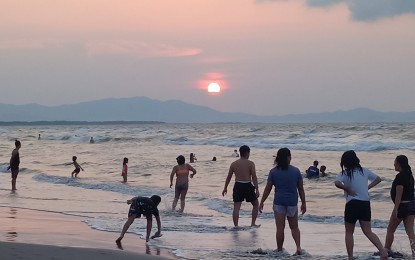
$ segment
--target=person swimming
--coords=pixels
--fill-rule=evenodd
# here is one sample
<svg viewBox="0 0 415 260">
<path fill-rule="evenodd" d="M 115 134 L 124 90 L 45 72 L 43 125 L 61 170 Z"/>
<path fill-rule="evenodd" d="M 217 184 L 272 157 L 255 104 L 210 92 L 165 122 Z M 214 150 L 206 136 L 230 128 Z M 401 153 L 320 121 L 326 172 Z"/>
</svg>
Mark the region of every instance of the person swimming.
<svg viewBox="0 0 415 260">
<path fill-rule="evenodd" d="M 323 177 L 327 176 L 327 173 L 325 172 L 326 170 L 326 166 L 325 165 L 321 165 L 320 170 L 320 176 Z"/>
</svg>

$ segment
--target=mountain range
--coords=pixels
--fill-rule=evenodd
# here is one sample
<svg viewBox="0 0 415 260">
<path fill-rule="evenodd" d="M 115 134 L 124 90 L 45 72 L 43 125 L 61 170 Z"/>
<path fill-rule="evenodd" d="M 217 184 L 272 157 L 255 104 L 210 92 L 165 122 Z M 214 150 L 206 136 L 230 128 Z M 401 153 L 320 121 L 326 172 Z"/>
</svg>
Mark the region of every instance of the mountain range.
<svg viewBox="0 0 415 260">
<path fill-rule="evenodd" d="M 156 100 L 145 97 L 133 97 L 131 98 L 111 98 L 74 104 L 55 106 L 45 106 L 37 104 L 18 105 L 4 104 L 0 104 L 0 122 L 24 122 L 47 121 L 81 121 L 96 122 L 119 121 L 145 121 L 173 123 L 226 123 L 239 122 L 284 123 L 339 123 L 354 122 L 358 123 L 369 122 L 415 122 L 415 112 L 381 112 L 365 108 L 359 108 L 345 111 L 341 110 L 333 112 L 298 114 L 293 114 L 278 116 L 262 116 L 243 113 L 220 112 L 205 106 L 195 105 L 176 100 L 170 100 L 164 101 Z"/>
</svg>

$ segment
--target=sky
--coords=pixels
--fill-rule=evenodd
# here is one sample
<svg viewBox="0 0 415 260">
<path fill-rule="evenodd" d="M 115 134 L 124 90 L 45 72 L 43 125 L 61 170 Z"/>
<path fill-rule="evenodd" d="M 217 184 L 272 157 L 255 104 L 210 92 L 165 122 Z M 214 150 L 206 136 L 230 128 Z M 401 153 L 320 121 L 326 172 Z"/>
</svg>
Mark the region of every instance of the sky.
<svg viewBox="0 0 415 260">
<path fill-rule="evenodd" d="M 181 100 L 188 103 L 206 106 L 224 112 L 243 112 L 259 115 L 279 115 L 326 112 L 364 107 L 382 111 L 415 111 L 415 1 L 401 0 L 144 0 L 0 0 L 0 103 L 20 105 L 34 103 L 50 106 L 76 103 L 107 98 L 122 98 L 144 96 L 159 100 Z M 208 93 L 208 85 L 213 82 L 219 84 L 221 91 L 217 93 Z"/>
</svg>

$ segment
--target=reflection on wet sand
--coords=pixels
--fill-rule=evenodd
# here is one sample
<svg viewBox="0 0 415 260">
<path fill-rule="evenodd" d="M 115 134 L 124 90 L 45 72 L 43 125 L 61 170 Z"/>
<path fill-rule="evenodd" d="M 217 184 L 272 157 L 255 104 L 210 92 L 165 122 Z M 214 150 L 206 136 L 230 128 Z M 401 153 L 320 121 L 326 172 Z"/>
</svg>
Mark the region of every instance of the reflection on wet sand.
<svg viewBox="0 0 415 260">
<path fill-rule="evenodd" d="M 13 225 L 10 225 L 8 230 L 6 232 L 6 241 L 10 242 L 14 242 L 16 239 L 18 235 L 17 231 L 16 222 L 15 224 L 13 220 L 11 223 Z M 13 208 L 10 208 L 9 214 L 11 214 L 6 218 L 13 219 L 17 219 L 17 209 Z"/>
<path fill-rule="evenodd" d="M 153 248 L 149 248 L 151 247 L 146 243 L 146 254 L 150 255 L 154 255 L 154 252 L 151 251 L 153 250 L 157 251 L 155 253 L 155 255 L 160 255 L 160 249 L 157 247 Z"/>
</svg>

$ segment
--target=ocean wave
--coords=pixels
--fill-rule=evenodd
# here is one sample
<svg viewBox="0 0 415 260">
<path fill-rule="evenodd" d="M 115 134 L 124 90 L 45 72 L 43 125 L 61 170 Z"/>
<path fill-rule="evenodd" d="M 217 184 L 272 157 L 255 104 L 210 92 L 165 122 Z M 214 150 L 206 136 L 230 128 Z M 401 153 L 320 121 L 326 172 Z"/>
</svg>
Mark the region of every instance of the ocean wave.
<svg viewBox="0 0 415 260">
<path fill-rule="evenodd" d="M 283 139 L 265 139 L 261 138 L 255 139 L 256 138 L 246 139 L 234 139 L 230 138 L 222 139 L 213 139 L 195 140 L 188 138 L 181 138 L 165 140 L 165 143 L 177 145 L 213 145 L 225 147 L 239 147 L 242 142 L 250 147 L 254 147 L 266 149 L 274 149 L 277 147 L 288 147 L 293 150 L 314 151 L 340 151 L 349 150 L 373 152 L 395 150 L 402 149 L 415 150 L 415 142 L 403 141 L 382 141 L 378 140 L 368 141 L 351 141 L 346 139 L 342 141 L 335 138 L 337 140 L 331 140 L 327 138 L 321 138 L 319 139 L 310 137 L 308 138 L 294 138 Z"/>
<path fill-rule="evenodd" d="M 9 172 L 11 171 L 7 169 L 9 166 L 9 164 L 0 164 L 0 172 L 5 173 Z"/>
<path fill-rule="evenodd" d="M 122 194 L 126 194 L 130 195 L 134 197 L 139 195 L 146 196 L 150 196 L 154 194 L 157 194 L 161 196 L 166 194 L 170 191 L 166 191 L 166 189 L 153 187 L 143 186 L 132 186 L 121 183 L 115 183 L 111 184 L 105 183 L 95 183 L 85 182 L 84 179 L 80 179 L 68 177 L 55 176 L 42 173 L 34 176 L 33 175 L 33 179 L 40 182 L 45 182 L 54 184 L 58 184 L 86 189 L 93 190 L 99 190 L 116 192 Z M 136 194 L 139 189 L 140 194 Z M 86 181 L 91 181 L 90 179 Z"/>
</svg>

